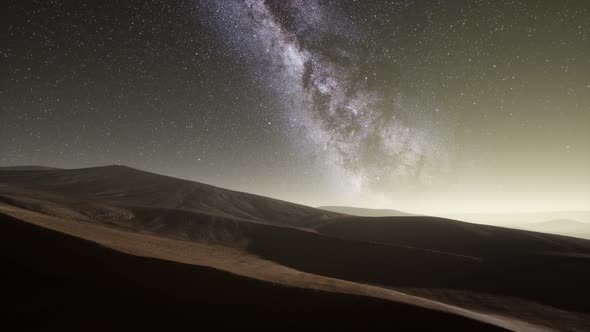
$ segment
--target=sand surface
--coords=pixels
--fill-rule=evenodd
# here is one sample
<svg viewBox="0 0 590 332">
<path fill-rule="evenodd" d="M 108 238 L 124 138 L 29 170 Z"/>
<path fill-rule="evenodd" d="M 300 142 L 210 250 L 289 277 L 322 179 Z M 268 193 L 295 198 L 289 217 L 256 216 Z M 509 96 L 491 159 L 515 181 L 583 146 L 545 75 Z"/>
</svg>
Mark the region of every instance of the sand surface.
<svg viewBox="0 0 590 332">
<path fill-rule="evenodd" d="M 94 243 L 114 250 L 126 260 L 143 257 L 160 270 L 171 264 L 180 269 L 195 267 L 232 279 L 232 287 L 252 292 L 259 287 L 265 289 L 251 309 L 269 306 L 268 300 L 298 298 L 300 306 L 282 308 L 285 312 L 294 310 L 299 322 L 317 322 L 346 327 L 346 319 L 336 321 L 344 312 L 354 312 L 358 326 L 388 326 L 399 323 L 405 330 L 439 322 L 457 330 L 475 330 L 501 328 L 517 331 L 590 330 L 589 305 L 585 298 L 588 293 L 590 242 L 583 240 L 426 217 L 351 218 L 340 214 L 117 166 L 75 170 L 0 170 L 0 211 L 4 225 L 22 225 L 3 230 L 5 260 L 63 281 L 63 273 L 76 267 L 65 267 L 57 273 L 39 260 L 47 246 L 41 242 L 32 245 L 30 237 L 42 231 L 65 237 L 55 241 L 85 246 Z M 209 294 L 206 298 L 186 296 L 183 301 L 197 301 L 200 308 L 209 306 L 210 317 L 230 317 L 235 313 L 214 308 L 240 302 L 233 298 Z M 307 295 L 332 303 L 343 296 L 360 306 L 325 309 L 323 316 L 306 309 Z M 155 291 L 153 308 L 177 293 L 165 291 L 156 282 L 131 291 L 130 303 Z M 180 316 L 189 319 L 184 302 L 178 302 Z M 30 246 L 26 256 L 18 256 L 19 245 Z M 115 265 L 103 259 L 106 271 L 114 270 Z M 199 276 L 206 272 L 194 270 L 185 276 Z M 279 315 L 272 319 L 266 318 L 270 325 L 279 322 Z M 95 290 L 105 286 L 100 283 L 91 282 Z M 84 285 L 87 281 L 83 278 L 75 281 Z M 163 277 L 161 284 L 173 282 Z"/>
</svg>

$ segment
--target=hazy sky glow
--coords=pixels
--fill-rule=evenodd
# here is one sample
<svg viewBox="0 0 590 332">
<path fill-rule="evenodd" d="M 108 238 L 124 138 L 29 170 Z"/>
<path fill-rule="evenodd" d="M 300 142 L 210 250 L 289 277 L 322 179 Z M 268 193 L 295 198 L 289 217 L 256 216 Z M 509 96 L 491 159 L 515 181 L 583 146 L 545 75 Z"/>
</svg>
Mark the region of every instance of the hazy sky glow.
<svg viewBox="0 0 590 332">
<path fill-rule="evenodd" d="M 348 205 L 406 210 L 423 213 L 450 212 L 504 212 L 590 209 L 590 3 L 586 1 L 331 1 L 193 0 L 189 1 L 108 1 L 90 4 L 61 1 L 9 1 L 3 19 L 9 29 L 4 29 L 0 54 L 4 67 L 0 89 L 0 165 L 43 165 L 71 168 L 115 163 L 311 205 Z"/>
</svg>

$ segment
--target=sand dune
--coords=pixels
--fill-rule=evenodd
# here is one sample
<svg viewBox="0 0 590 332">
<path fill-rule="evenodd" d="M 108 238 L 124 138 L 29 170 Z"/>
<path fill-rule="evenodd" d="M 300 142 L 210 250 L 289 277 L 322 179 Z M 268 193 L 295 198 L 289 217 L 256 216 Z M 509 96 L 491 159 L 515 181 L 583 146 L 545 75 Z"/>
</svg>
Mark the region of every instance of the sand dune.
<svg viewBox="0 0 590 332">
<path fill-rule="evenodd" d="M 256 195 L 243 193 L 208 185 L 146 172 L 122 166 L 105 166 L 84 169 L 44 171 L 1 172 L 0 178 L 3 183 L 61 195 L 69 198 L 74 196 L 85 200 L 105 202 L 117 205 L 154 207 L 197 211 L 222 216 L 301 227 L 305 227 L 326 218 L 337 216 L 339 214 L 309 207 Z"/>
<path fill-rule="evenodd" d="M 185 326 L 212 326 L 216 328 L 275 328 L 316 326 L 329 322 L 331 328 L 364 328 L 396 326 L 405 330 L 422 330 L 438 326 L 447 326 L 454 329 L 492 331 L 501 329 L 456 315 L 373 297 L 280 286 L 202 266 L 128 255 L 77 238 L 24 223 L 3 215 L 1 221 L 0 243 L 5 271 L 3 298 L 11 304 L 9 322 L 25 328 L 72 330 L 137 329 L 167 329 Z M 19 239 L 27 239 L 32 242 L 24 245 Z M 43 253 L 39 254 L 39 247 L 43 247 Z"/>
<path fill-rule="evenodd" d="M 124 253 L 157 259 L 157 266 L 167 265 L 166 261 L 217 269 L 217 274 L 232 273 L 234 286 L 252 283 L 254 278 L 264 290 L 268 283 L 322 291 L 322 301 L 337 301 L 332 292 L 374 298 L 361 301 L 390 301 L 382 307 L 398 306 L 412 309 L 371 309 L 398 317 L 408 311 L 407 324 L 415 324 L 412 317 L 451 314 L 517 331 L 553 330 L 586 330 L 590 327 L 589 308 L 585 296 L 588 292 L 590 241 L 426 217 L 355 218 L 295 204 L 135 170 L 126 167 L 115 166 L 74 170 L 12 171 L 0 172 L 0 212 L 14 224 L 31 224 L 103 245 Z M 300 322 L 320 321 L 332 323 L 335 308 L 321 318 L 298 307 L 284 308 L 310 316 Z M 23 259 L 11 256 L 19 250 L 15 247 L 1 252 L 18 265 Z M 12 245 L 17 246 L 38 230 L 15 236 Z M 295 296 L 304 304 L 306 295 L 292 295 L 303 290 L 285 290 L 284 299 Z M 225 296 L 215 300 L 212 295 L 199 305 L 211 301 L 218 304 L 237 300 Z M 377 325 L 390 323 L 391 316 L 372 317 Z M 356 312 L 358 325 L 374 313 Z M 162 292 L 153 304 L 175 293 Z M 135 288 L 129 294 L 140 294 L 153 291 Z M 468 327 L 458 322 L 454 330 Z M 201 272 L 187 272 L 196 279 Z"/>
<path fill-rule="evenodd" d="M 501 214 L 446 214 L 436 215 L 448 219 L 459 220 L 471 223 L 486 224 L 551 234 L 590 239 L 590 211 L 557 211 L 551 212 Z M 396 217 L 419 216 L 419 215 L 388 209 L 371 209 L 343 206 L 320 206 L 319 209 L 345 214 L 350 216 L 365 217 Z"/>
</svg>

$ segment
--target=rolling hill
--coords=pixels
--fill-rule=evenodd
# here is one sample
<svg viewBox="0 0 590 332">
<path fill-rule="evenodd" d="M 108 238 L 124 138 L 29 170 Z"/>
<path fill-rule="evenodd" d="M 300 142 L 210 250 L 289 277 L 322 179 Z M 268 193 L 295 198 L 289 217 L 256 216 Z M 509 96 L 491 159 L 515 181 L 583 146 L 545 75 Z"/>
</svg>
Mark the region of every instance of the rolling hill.
<svg viewBox="0 0 590 332">
<path fill-rule="evenodd" d="M 2 222 L 2 256 L 12 271 L 17 289 L 27 289 L 28 285 L 58 282 L 63 288 L 64 299 L 56 299 L 54 294 L 43 295 L 34 309 L 42 312 L 48 308 L 71 308 L 76 301 L 89 302 L 96 295 L 103 309 L 121 294 L 122 298 L 112 309 L 124 304 L 133 306 L 137 312 L 162 312 L 162 317 L 169 317 L 171 308 L 178 308 L 179 320 L 192 319 L 187 305 L 197 306 L 208 317 L 235 317 L 255 324 L 265 320 L 270 328 L 286 321 L 303 324 L 329 324 L 334 327 L 359 326 L 371 327 L 396 325 L 405 330 L 444 326 L 454 330 L 508 329 L 517 331 L 586 330 L 590 327 L 590 307 L 586 299 L 590 274 L 590 241 L 467 223 L 446 219 L 420 216 L 370 218 L 356 217 L 118 166 L 70 170 L 7 170 L 0 173 L 0 211 Z M 147 273 L 150 279 L 135 285 L 132 281 Z M 16 314 L 25 315 L 23 307 L 16 306 Z M 88 297 L 80 295 L 80 288 L 88 291 Z M 244 296 L 257 298 L 251 301 L 242 300 Z M 34 286 L 43 294 L 49 290 Z M 206 286 L 194 280 L 207 280 Z"/>
</svg>

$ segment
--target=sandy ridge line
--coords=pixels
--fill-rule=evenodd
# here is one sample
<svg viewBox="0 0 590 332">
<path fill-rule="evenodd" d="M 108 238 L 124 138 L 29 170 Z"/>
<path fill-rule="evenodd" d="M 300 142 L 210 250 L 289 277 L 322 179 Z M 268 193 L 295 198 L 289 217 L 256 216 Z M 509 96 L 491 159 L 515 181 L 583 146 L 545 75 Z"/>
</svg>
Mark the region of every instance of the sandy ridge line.
<svg viewBox="0 0 590 332">
<path fill-rule="evenodd" d="M 293 287 L 306 288 L 353 295 L 368 296 L 454 314 L 515 331 L 530 332 L 546 331 L 551 332 L 555 330 L 507 317 L 497 315 L 482 313 L 411 295 L 389 289 L 306 273 L 263 259 L 240 250 L 213 245 L 170 239 L 152 235 L 129 232 L 105 226 L 72 220 L 66 220 L 0 203 L 0 212 L 32 224 L 77 237 L 133 255 L 160 259 L 194 265 L 207 266 L 227 272 L 259 280 Z"/>
</svg>

